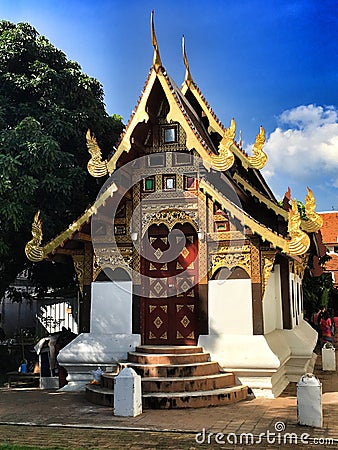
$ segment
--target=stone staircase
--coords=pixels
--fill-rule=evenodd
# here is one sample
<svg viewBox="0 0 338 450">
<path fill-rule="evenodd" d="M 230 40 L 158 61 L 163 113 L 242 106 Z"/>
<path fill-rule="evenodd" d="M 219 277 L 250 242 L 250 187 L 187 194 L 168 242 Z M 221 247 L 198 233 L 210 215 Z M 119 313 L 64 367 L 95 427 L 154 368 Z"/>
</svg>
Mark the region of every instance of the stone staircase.
<svg viewBox="0 0 338 450">
<path fill-rule="evenodd" d="M 220 372 L 218 363 L 210 361 L 210 354 L 203 351 L 202 347 L 194 346 L 148 346 L 144 345 L 136 348 L 135 352 L 128 352 L 128 361 L 120 364 L 120 369 L 127 367 L 133 368 L 142 378 L 142 403 L 144 409 L 159 409 L 192 408 L 226 405 L 245 399 L 248 393 L 248 387 L 240 385 L 235 385 L 235 378 L 233 374 Z M 86 389 L 86 398 L 91 402 L 99 404 L 113 406 L 113 397 L 114 379 L 118 373 L 105 373 L 102 377 L 102 386 L 88 385 Z"/>
</svg>

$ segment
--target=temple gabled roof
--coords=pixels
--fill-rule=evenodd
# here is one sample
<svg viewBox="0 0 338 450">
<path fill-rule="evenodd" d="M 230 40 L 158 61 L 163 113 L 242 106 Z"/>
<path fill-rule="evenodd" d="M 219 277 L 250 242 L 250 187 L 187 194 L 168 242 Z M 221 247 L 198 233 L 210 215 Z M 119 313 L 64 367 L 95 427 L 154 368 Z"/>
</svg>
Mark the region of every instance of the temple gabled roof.
<svg viewBox="0 0 338 450">
<path fill-rule="evenodd" d="M 236 125 L 232 118 L 229 128 L 225 128 L 210 107 L 199 89 L 192 79 L 184 48 L 183 53 L 186 70 L 185 82 L 179 89 L 163 67 L 159 52 L 152 15 L 151 24 L 154 52 L 153 63 L 136 106 L 124 131 L 121 136 L 115 152 L 108 161 L 102 161 L 100 149 L 94 137 L 87 133 L 87 143 L 91 158 L 88 164 L 88 169 L 93 176 L 100 177 L 114 172 L 120 159 L 132 149 L 135 129 L 141 124 L 147 125 L 150 120 L 149 100 L 155 90 L 160 88 L 169 107 L 165 118 L 167 122 L 179 122 L 186 135 L 186 148 L 197 152 L 211 175 L 200 183 L 200 190 L 218 202 L 225 211 L 229 211 L 240 220 L 244 220 L 244 224 L 275 247 L 290 255 L 300 255 L 305 253 L 310 245 L 308 235 L 300 230 L 300 223 L 307 232 L 315 232 L 321 227 L 314 209 L 315 204 L 313 197 L 309 196 L 307 213 L 309 220 L 301 221 L 294 201 L 288 212 L 279 205 L 259 170 L 265 165 L 268 156 L 262 151 L 265 139 L 263 127 L 261 128 L 253 148 L 253 156 L 248 156 L 235 141 Z M 41 222 L 37 214 L 32 227 L 33 239 L 26 245 L 26 254 L 33 261 L 41 260 L 71 239 L 75 233 L 79 233 L 82 227 L 105 201 L 119 187 L 105 191 L 83 215 L 66 230 L 43 247 L 41 247 L 42 237 Z M 210 180 L 222 182 L 222 177 L 230 183 L 243 200 L 243 208 L 234 204 L 221 193 Z M 284 221 L 285 225 L 281 235 L 279 229 L 272 230 L 265 216 L 274 216 L 273 222 Z M 264 207 L 263 213 L 256 217 L 256 207 L 250 205 L 255 197 Z M 287 237 L 287 222 L 289 237 Z"/>
</svg>

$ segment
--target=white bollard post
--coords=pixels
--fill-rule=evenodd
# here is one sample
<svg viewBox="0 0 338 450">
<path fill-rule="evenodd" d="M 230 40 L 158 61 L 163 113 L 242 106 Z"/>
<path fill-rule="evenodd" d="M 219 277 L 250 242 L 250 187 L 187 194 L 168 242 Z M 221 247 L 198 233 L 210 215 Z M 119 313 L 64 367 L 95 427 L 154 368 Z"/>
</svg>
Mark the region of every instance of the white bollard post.
<svg viewBox="0 0 338 450">
<path fill-rule="evenodd" d="M 297 405 L 298 425 L 305 425 L 313 427 L 322 427 L 323 418 L 322 417 L 322 385 L 318 379 L 312 374 L 309 373 L 302 376 L 300 380 L 297 384 Z"/>
<path fill-rule="evenodd" d="M 131 368 L 125 367 L 114 380 L 114 415 L 118 416 L 133 417 L 142 414 L 142 402 L 141 381 L 141 377 Z"/>
<path fill-rule="evenodd" d="M 336 367 L 335 350 L 334 346 L 330 343 L 325 343 L 321 350 L 322 358 L 322 370 L 325 371 L 336 371 Z"/>
</svg>

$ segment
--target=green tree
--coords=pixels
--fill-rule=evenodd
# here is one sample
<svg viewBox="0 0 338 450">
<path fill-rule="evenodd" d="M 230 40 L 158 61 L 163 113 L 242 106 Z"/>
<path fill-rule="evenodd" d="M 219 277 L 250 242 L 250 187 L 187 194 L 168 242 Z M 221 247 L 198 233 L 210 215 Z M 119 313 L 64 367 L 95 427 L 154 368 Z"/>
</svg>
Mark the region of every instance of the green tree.
<svg viewBox="0 0 338 450">
<path fill-rule="evenodd" d="M 7 21 L 0 21 L 0 227 L 0 299 L 12 280 L 29 264 L 23 250 L 30 237 L 31 224 L 35 213 L 40 208 L 43 222 L 44 240 L 48 240 L 67 227 L 94 199 L 100 187 L 100 183 L 88 174 L 86 167 L 89 157 L 84 137 L 89 127 L 95 134 L 105 157 L 111 152 L 123 127 L 122 118 L 116 115 L 111 117 L 106 113 L 103 100 L 104 94 L 102 86 L 97 80 L 83 73 L 78 63 L 68 60 L 65 54 L 54 46 L 28 23 L 13 24 Z"/>
<path fill-rule="evenodd" d="M 331 273 L 327 272 L 323 272 L 319 277 L 312 276 L 310 270 L 306 270 L 304 276 L 302 284 L 303 288 L 304 306 L 307 313 L 307 317 L 311 318 L 312 314 L 322 308 L 331 308 L 334 306 L 332 297 L 333 291 L 333 282 Z M 326 254 L 319 260 L 319 264 L 323 266 L 331 257 Z M 309 262 L 311 268 L 314 254 L 313 251 L 310 255 Z"/>
</svg>

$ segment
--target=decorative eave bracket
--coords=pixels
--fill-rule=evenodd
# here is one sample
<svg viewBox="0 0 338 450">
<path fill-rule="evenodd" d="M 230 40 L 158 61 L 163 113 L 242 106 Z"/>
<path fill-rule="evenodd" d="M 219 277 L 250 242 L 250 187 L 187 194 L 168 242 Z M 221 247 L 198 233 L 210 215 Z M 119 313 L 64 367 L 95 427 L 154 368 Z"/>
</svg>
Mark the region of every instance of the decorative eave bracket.
<svg viewBox="0 0 338 450">
<path fill-rule="evenodd" d="M 90 219 L 93 214 L 96 214 L 98 208 L 105 204 L 106 200 L 114 194 L 117 190 L 115 183 L 112 183 L 100 196 L 91 207 L 87 209 L 81 217 L 68 227 L 68 229 L 63 232 L 43 247 L 41 245 L 43 236 L 42 229 L 42 222 L 40 218 L 40 210 L 35 214 L 32 226 L 32 238 L 26 245 L 25 252 L 28 259 L 34 262 L 42 261 L 48 255 L 56 251 L 56 248 L 63 245 L 67 239 L 71 239 L 74 234 L 81 229 L 82 226 Z"/>
<path fill-rule="evenodd" d="M 108 174 L 108 170 L 107 161 L 102 161 L 102 153 L 100 148 L 95 137 L 91 132 L 89 128 L 86 134 L 86 139 L 88 151 L 90 153 L 91 157 L 87 165 L 88 172 L 95 178 L 99 178 L 104 176 Z"/>
<path fill-rule="evenodd" d="M 219 171 L 225 171 L 231 168 L 234 163 L 235 159 L 233 152 L 231 150 L 232 145 L 234 144 L 234 140 L 236 132 L 236 124 L 234 118 L 232 118 L 230 127 L 225 130 L 223 137 L 219 145 L 219 155 L 212 155 L 211 158 L 212 164 L 212 168 Z"/>
</svg>

